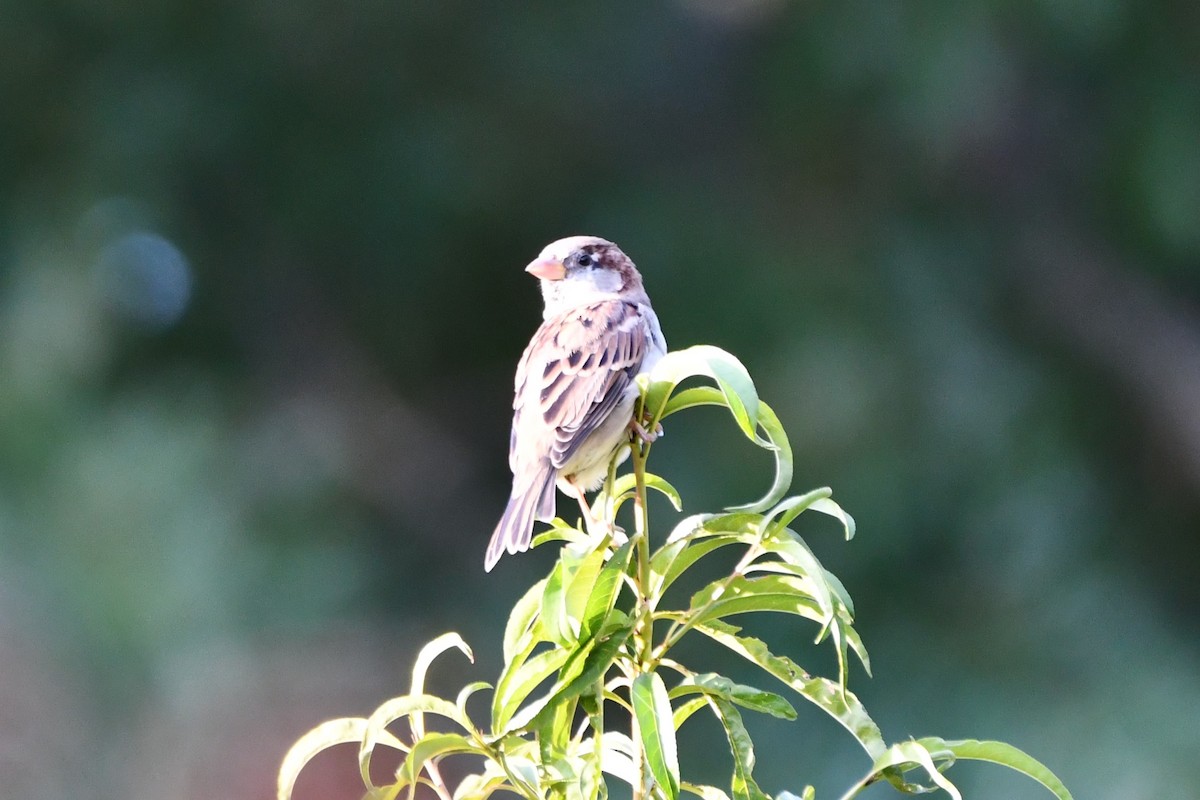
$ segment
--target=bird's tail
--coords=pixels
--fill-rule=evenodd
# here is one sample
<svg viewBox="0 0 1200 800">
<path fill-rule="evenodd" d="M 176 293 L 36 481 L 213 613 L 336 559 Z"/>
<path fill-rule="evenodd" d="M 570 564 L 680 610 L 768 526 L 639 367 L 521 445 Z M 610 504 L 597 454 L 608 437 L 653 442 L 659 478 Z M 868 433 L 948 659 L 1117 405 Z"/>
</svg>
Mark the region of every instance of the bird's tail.
<svg viewBox="0 0 1200 800">
<path fill-rule="evenodd" d="M 504 512 L 491 538 L 485 557 L 485 571 L 490 571 L 504 552 L 514 553 L 528 550 L 531 540 L 534 520 L 551 521 L 555 515 L 555 473 L 548 463 L 532 480 L 520 487 L 515 487 Z"/>
</svg>

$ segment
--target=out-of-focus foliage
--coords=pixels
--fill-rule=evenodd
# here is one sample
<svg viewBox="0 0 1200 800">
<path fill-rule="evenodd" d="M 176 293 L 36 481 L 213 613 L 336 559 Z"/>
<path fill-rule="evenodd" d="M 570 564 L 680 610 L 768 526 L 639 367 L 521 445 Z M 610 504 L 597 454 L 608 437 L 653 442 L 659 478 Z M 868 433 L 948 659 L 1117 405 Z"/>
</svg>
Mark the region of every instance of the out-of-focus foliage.
<svg viewBox="0 0 1200 800">
<path fill-rule="evenodd" d="M 0 13 L 0 720 L 0 794 L 132 797 L 268 796 L 279 755 L 315 721 L 392 695 L 412 642 L 455 627 L 487 658 L 516 592 L 549 562 L 534 552 L 484 578 L 481 553 L 507 493 L 505 459 L 512 368 L 539 316 L 536 288 L 520 268 L 549 240 L 582 231 L 613 238 L 638 262 L 672 347 L 709 340 L 741 355 L 794 439 L 798 485 L 833 485 L 868 535 L 829 557 L 856 599 L 880 677 L 859 689 L 890 738 L 933 731 L 1006 739 L 1043 758 L 1081 798 L 1165 797 L 1200 781 L 1200 630 L 1200 147 L 1200 15 L 1183 0 L 1049 0 L 909 3 L 676 0 L 667 3 L 223 2 L 203 4 L 10 0 Z M 657 452 L 684 495 L 716 507 L 751 494 L 770 469 L 750 447 L 669 433 Z M 819 795 L 845 783 L 849 754 L 802 715 L 813 763 L 796 764 L 787 733 L 755 732 L 764 789 L 793 785 L 792 770 L 814 776 Z M 1017 797 L 1022 789 L 967 771 L 958 783 L 972 798 Z M 355 781 L 332 768 L 298 791 L 331 798 Z M 888 679 L 928 689 L 908 700 Z"/>
</svg>

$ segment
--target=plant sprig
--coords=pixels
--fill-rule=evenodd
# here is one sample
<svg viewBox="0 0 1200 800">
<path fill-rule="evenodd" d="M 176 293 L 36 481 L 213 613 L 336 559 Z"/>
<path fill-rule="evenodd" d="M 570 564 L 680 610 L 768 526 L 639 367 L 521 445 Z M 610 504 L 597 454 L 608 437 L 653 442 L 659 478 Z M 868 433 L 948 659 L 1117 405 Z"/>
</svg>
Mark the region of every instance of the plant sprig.
<svg viewBox="0 0 1200 800">
<path fill-rule="evenodd" d="M 1039 781 L 1058 800 L 1072 800 L 1069 791 L 1042 763 L 1002 742 L 924 738 L 889 744 L 847 684 L 851 652 L 870 673 L 869 655 L 853 625 L 854 606 L 840 581 L 822 565 L 792 525 L 806 511 L 820 512 L 840 520 L 848 540 L 855 534 L 854 522 L 824 488 L 786 499 L 792 476 L 792 449 L 775 413 L 760 398 L 743 364 L 722 349 L 702 345 L 666 355 L 649 375 L 640 375 L 636 419 L 650 432 L 671 414 L 699 405 L 724 406 L 749 440 L 771 452 L 776 465 L 771 487 L 757 502 L 683 519 L 656 549 L 651 546 L 647 492 L 659 491 L 682 511 L 681 495 L 664 479 L 646 470 L 653 437 L 630 440 L 632 473 L 618 476 L 613 468 L 592 509 L 608 526 L 599 536 L 557 519 L 533 543 L 566 542 L 550 574 L 530 588 L 512 609 L 503 638 L 504 666 L 495 684 L 471 683 L 451 702 L 424 692 L 425 676 L 432 662 L 449 649 L 472 653 L 456 633 L 437 638 L 418 653 L 409 693 L 388 701 L 367 718 L 345 718 L 324 723 L 297 740 L 280 767 L 278 798 L 288 800 L 303 766 L 320 751 L 341 743 L 356 743 L 366 798 L 391 800 L 425 785 L 442 800 L 481 800 L 502 789 L 530 800 L 607 800 L 606 774 L 631 786 L 634 800 L 675 800 L 684 792 L 709 800 L 766 800 L 753 777 L 755 758 L 743 710 L 793 720 L 797 712 L 783 695 L 692 670 L 671 655 L 682 639 L 693 634 L 735 654 L 833 718 L 859 742 L 872 762 L 870 768 L 841 798 L 848 800 L 882 779 L 906 794 L 942 790 L 958 800 L 962 795 L 943 773 L 958 759 L 977 759 L 1006 766 Z M 837 679 L 813 675 L 730 622 L 730 618 L 753 613 L 789 614 L 816 625 L 815 642 L 830 641 L 838 658 Z M 680 775 L 676 731 L 698 712 L 707 709 L 725 732 L 733 765 L 729 790 L 689 782 Z M 729 547 L 741 551 L 731 572 L 697 589 L 682 607 L 667 607 L 665 592 L 704 559 Z M 405 755 L 389 784 L 373 785 L 371 759 L 380 746 Z M 471 756 L 483 766 L 450 786 L 438 765 L 454 756 Z M 479 727 L 467 714 L 467 699 L 482 689 L 492 689 L 491 724 Z M 627 538 L 617 533 L 616 513 L 632 499 L 635 531 Z M 630 732 L 612 729 L 607 711 L 615 706 L 630 720 Z M 407 741 L 388 729 L 401 718 L 409 721 Z M 426 715 L 453 725 L 451 732 L 427 726 Z M 692 377 L 707 378 L 714 385 L 678 387 Z M 797 797 L 816 800 L 810 785 Z"/>
</svg>

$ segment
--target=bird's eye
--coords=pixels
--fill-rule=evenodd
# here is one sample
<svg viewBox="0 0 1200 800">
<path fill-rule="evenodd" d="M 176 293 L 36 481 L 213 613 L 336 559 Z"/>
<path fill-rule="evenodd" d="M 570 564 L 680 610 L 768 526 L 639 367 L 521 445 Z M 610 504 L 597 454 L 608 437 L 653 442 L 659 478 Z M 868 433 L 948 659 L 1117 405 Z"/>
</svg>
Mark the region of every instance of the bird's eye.
<svg viewBox="0 0 1200 800">
<path fill-rule="evenodd" d="M 580 267 L 587 267 L 591 266 L 595 263 L 595 259 L 589 253 L 584 253 L 578 256 L 577 262 Z"/>
</svg>

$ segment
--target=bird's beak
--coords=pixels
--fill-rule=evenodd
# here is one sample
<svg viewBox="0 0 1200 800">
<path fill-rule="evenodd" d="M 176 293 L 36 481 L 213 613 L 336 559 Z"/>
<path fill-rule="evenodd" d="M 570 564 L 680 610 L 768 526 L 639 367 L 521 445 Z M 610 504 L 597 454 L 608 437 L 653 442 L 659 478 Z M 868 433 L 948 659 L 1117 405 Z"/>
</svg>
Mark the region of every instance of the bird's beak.
<svg viewBox="0 0 1200 800">
<path fill-rule="evenodd" d="M 566 269 L 561 260 L 550 258 L 539 258 L 530 263 L 524 270 L 539 279 L 555 281 L 563 279 L 566 273 Z"/>
</svg>

